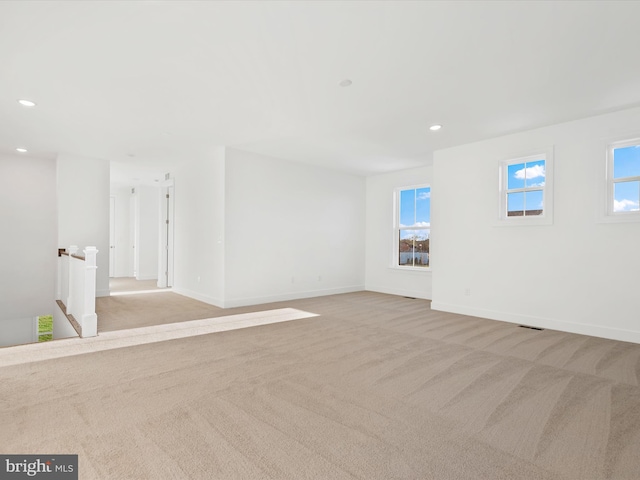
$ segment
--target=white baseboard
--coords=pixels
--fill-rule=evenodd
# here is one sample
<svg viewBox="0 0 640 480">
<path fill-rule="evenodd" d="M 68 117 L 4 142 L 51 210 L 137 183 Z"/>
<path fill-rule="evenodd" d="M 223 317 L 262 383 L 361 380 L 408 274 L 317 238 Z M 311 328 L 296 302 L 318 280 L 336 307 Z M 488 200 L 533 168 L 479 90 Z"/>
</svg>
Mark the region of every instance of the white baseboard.
<svg viewBox="0 0 640 480">
<path fill-rule="evenodd" d="M 110 289 L 103 289 L 99 290 L 96 290 L 96 297 L 106 297 L 110 296 Z"/>
<path fill-rule="evenodd" d="M 173 286 L 172 291 L 176 293 L 199 301 L 221 308 L 225 308 L 223 300 L 205 295 L 200 293 L 189 290 L 189 289 Z"/>
<path fill-rule="evenodd" d="M 273 295 L 227 299 L 224 303 L 226 308 L 230 308 L 244 306 L 270 303 L 308 298 L 346 293 L 356 292 L 365 290 L 364 285 L 357 285 L 353 286 L 330 288 L 329 289 L 294 292 L 290 292 L 281 294 Z"/>
<path fill-rule="evenodd" d="M 640 343 L 640 331 L 634 331 L 570 322 L 562 320 L 531 316 L 464 306 L 444 303 L 433 301 L 430 308 L 434 310 L 479 317 L 524 325 L 573 333 L 628 342 Z"/>
<path fill-rule="evenodd" d="M 367 284 L 366 286 L 366 290 L 369 291 L 400 296 L 407 297 L 418 298 L 427 300 L 431 300 L 430 296 L 430 292 L 428 293 L 424 291 L 416 290 L 415 291 L 406 289 L 392 288 Z"/>
</svg>

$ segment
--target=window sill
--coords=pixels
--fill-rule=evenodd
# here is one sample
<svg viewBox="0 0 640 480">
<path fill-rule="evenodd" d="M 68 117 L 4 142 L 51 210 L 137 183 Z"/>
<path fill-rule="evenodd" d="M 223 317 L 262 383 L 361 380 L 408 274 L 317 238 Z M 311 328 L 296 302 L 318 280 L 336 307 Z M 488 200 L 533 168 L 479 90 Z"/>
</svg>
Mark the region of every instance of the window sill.
<svg viewBox="0 0 640 480">
<path fill-rule="evenodd" d="M 389 267 L 389 269 L 394 271 L 411 273 L 415 274 L 416 273 L 431 273 L 432 271 L 431 267 L 402 267 L 393 265 Z"/>
<path fill-rule="evenodd" d="M 598 223 L 627 223 L 640 222 L 640 212 L 635 212 L 633 213 L 618 214 L 604 215 L 600 215 L 597 220 Z"/>
</svg>

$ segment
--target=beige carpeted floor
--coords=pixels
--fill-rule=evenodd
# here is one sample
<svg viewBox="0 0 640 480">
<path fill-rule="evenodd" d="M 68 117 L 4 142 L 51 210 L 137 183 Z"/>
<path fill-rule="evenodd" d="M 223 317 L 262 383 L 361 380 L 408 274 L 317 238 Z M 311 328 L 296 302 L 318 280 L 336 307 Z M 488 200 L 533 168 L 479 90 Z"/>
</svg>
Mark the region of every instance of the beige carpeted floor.
<svg viewBox="0 0 640 480">
<path fill-rule="evenodd" d="M 79 453 L 81 478 L 147 479 L 453 479 L 639 479 L 640 466 L 640 345 L 557 332 L 528 330 L 511 324 L 431 311 L 427 301 L 363 292 L 276 304 L 265 308 L 291 307 L 321 315 L 317 317 L 0 368 L 0 450 L 4 453 Z"/>
<path fill-rule="evenodd" d="M 159 290 L 153 293 L 139 293 L 96 298 L 96 312 L 98 316 L 98 332 L 102 332 L 149 326 L 207 318 L 211 318 L 233 314 L 258 311 L 269 309 L 282 308 L 290 303 L 284 303 L 228 309 L 223 309 L 176 294 L 170 291 Z"/>
<path fill-rule="evenodd" d="M 113 277 L 109 279 L 109 287 L 111 292 L 113 293 L 132 292 L 146 290 L 160 290 L 157 284 L 157 279 L 149 280 L 138 280 L 133 277 Z"/>
</svg>

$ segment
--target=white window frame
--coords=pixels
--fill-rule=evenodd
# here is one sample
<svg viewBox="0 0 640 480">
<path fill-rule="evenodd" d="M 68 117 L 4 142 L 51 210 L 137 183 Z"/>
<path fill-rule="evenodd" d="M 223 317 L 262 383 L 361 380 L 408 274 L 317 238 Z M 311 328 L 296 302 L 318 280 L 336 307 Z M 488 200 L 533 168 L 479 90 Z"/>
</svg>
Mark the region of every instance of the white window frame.
<svg viewBox="0 0 640 480">
<path fill-rule="evenodd" d="M 633 138 L 626 137 L 623 139 L 618 138 L 607 141 L 605 160 L 604 175 L 601 185 L 601 202 L 599 220 L 602 222 L 620 223 L 625 222 L 640 222 L 640 211 L 628 211 L 614 212 L 614 184 L 623 181 L 640 181 L 640 176 L 630 177 L 625 177 L 618 179 L 614 179 L 613 175 L 614 171 L 614 160 L 613 153 L 615 149 L 640 145 L 640 135 L 634 135 Z"/>
<path fill-rule="evenodd" d="M 399 242 L 400 230 L 429 230 L 429 240 L 431 245 L 431 224 L 428 228 L 422 227 L 410 227 L 400 228 L 400 195 L 402 191 L 422 189 L 423 188 L 429 188 L 431 193 L 431 185 L 427 183 L 426 184 L 412 185 L 399 187 L 394 190 L 394 200 L 393 205 L 394 207 L 393 244 L 391 267 L 402 271 L 419 272 L 431 272 L 431 248 L 428 254 L 429 256 L 429 265 L 420 267 L 400 265 L 399 260 Z"/>
<path fill-rule="evenodd" d="M 499 165 L 498 186 L 499 184 L 498 209 L 498 220 L 495 225 L 500 226 L 520 226 L 553 225 L 553 166 L 554 162 L 553 153 L 553 147 L 545 147 L 529 153 L 513 157 L 500 161 Z M 533 187 L 517 189 L 517 191 L 543 191 L 543 211 L 541 215 L 521 216 L 507 216 L 507 193 L 512 193 L 515 191 L 508 189 L 508 167 L 515 164 L 520 164 L 533 162 L 538 160 L 545 160 L 545 185 L 541 187 Z"/>
</svg>

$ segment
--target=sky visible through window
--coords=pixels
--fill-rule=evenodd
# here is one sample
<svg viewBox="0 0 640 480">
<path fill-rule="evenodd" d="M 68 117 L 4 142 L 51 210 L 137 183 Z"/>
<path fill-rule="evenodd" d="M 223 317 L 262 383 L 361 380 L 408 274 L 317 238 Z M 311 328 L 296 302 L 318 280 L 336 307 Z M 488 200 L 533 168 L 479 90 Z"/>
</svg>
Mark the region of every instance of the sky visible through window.
<svg viewBox="0 0 640 480">
<path fill-rule="evenodd" d="M 640 177 L 640 146 L 636 145 L 614 149 L 613 172 L 613 178 L 616 180 L 636 177 Z M 636 180 L 625 180 L 614 182 L 614 203 L 613 208 L 614 212 L 637 211 L 640 209 L 640 181 Z"/>
<path fill-rule="evenodd" d="M 399 191 L 399 234 L 397 255 L 398 265 L 403 266 L 424 268 L 429 266 L 430 207 L 430 186 Z"/>
<path fill-rule="evenodd" d="M 507 211 L 509 216 L 526 215 L 541 215 L 544 205 L 543 188 L 545 185 L 546 171 L 545 160 L 535 160 L 537 161 L 508 165 L 507 172 L 508 177 L 507 182 Z"/>
<path fill-rule="evenodd" d="M 401 191 L 400 198 L 400 228 L 411 227 L 419 227 L 430 228 L 430 187 Z M 414 231 L 408 230 L 404 230 L 405 235 L 409 235 Z M 428 234 L 428 230 L 424 230 L 422 234 Z M 423 240 L 428 237 L 418 239 Z M 401 238 L 410 238 L 407 236 Z"/>
</svg>

